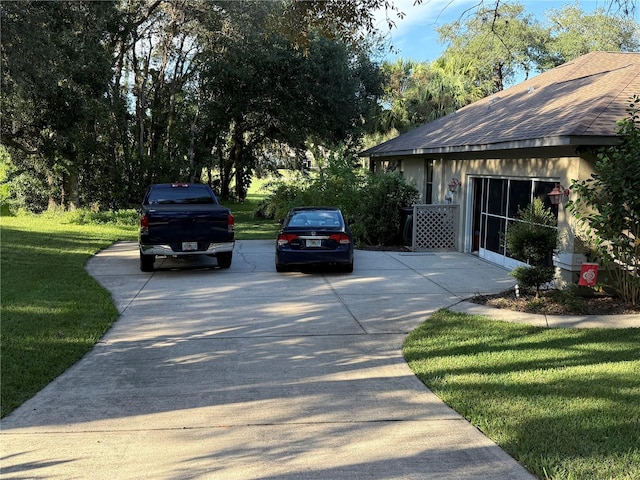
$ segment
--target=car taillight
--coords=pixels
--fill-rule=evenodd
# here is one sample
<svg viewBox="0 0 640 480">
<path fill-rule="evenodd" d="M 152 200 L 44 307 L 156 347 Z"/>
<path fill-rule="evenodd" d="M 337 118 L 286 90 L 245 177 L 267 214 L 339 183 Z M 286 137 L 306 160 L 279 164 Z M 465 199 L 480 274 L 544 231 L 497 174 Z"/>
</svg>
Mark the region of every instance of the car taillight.
<svg viewBox="0 0 640 480">
<path fill-rule="evenodd" d="M 293 240 L 298 239 L 298 236 L 295 234 L 279 234 L 278 237 L 277 242 L 280 247 L 289 243 Z"/>
<path fill-rule="evenodd" d="M 235 229 L 235 220 L 233 215 L 229 213 L 228 216 L 228 233 L 233 233 Z"/>
<path fill-rule="evenodd" d="M 348 235 L 344 234 L 330 234 L 330 239 L 335 241 L 340 244 L 349 244 L 352 242 L 351 241 Z"/>
</svg>

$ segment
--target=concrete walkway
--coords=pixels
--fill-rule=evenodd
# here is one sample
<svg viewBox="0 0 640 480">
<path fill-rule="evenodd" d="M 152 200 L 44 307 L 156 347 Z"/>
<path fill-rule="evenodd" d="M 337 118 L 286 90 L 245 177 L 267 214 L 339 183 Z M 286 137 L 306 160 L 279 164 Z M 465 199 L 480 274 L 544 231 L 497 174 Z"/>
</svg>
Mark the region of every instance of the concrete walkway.
<svg viewBox="0 0 640 480">
<path fill-rule="evenodd" d="M 229 270 L 212 269 L 215 259 L 191 261 L 164 260 L 152 274 L 139 272 L 136 243 L 120 242 L 90 259 L 87 271 L 111 292 L 122 317 L 90 353 L 2 422 L 0 478 L 95 479 L 478 479 L 531 479 L 527 471 L 429 391 L 411 372 L 400 353 L 405 336 L 438 308 L 474 309 L 460 300 L 478 293 L 495 293 L 511 286 L 514 280 L 505 271 L 468 255 L 356 251 L 354 274 L 320 272 L 276 274 L 271 241 L 239 241 L 236 246 L 233 263 Z"/>
<path fill-rule="evenodd" d="M 554 328 L 640 328 L 640 315 L 636 314 L 614 315 L 568 315 L 534 314 L 494 308 L 463 301 L 449 308 L 452 311 L 470 314 L 485 315 L 497 320 L 519 323 L 523 323 L 541 327 Z"/>
</svg>

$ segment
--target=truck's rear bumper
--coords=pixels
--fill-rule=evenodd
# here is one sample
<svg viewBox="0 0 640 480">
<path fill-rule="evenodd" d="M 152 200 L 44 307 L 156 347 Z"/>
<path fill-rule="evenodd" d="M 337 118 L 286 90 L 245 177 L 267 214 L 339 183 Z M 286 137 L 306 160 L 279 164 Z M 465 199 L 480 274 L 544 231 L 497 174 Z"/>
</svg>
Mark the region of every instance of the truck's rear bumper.
<svg viewBox="0 0 640 480">
<path fill-rule="evenodd" d="M 140 252 L 144 255 L 180 256 L 187 255 L 215 255 L 219 253 L 232 252 L 234 247 L 234 242 L 220 242 L 218 243 L 211 243 L 207 249 L 205 250 L 176 251 L 168 244 L 155 245 L 149 244 L 139 244 Z"/>
</svg>

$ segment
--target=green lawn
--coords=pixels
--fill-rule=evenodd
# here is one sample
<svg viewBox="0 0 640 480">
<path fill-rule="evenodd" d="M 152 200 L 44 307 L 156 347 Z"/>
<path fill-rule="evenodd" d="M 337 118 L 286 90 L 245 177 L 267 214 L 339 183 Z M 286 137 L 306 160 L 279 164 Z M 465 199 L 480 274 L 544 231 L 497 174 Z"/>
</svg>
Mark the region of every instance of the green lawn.
<svg viewBox="0 0 640 480">
<path fill-rule="evenodd" d="M 42 216 L 3 216 L 1 220 L 1 306 L 2 310 L 0 384 L 2 417 L 33 395 L 85 354 L 106 331 L 118 315 L 109 295 L 84 269 L 84 264 L 96 252 L 121 239 L 135 239 L 135 227 L 61 224 L 61 219 Z"/>
<path fill-rule="evenodd" d="M 404 349 L 405 356 L 416 375 L 435 393 L 540 478 L 567 479 L 640 479 L 640 329 L 609 330 L 549 329 L 495 321 L 480 317 L 439 311 L 408 337 Z"/>
<path fill-rule="evenodd" d="M 234 216 L 236 225 L 236 240 L 259 239 L 267 239 L 275 241 L 277 236 L 279 225 L 277 221 L 257 219 L 253 219 L 253 213 L 262 199 L 264 195 L 250 192 L 247 196 L 244 203 L 224 203 L 225 206 L 231 210 Z"/>
</svg>

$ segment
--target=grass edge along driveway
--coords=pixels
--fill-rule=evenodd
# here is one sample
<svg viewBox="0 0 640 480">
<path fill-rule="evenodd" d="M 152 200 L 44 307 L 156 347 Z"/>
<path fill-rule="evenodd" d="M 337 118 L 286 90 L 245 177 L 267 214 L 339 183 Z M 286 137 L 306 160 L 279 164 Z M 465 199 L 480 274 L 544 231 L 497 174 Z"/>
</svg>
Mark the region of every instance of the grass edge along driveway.
<svg viewBox="0 0 640 480">
<path fill-rule="evenodd" d="M 1 284 L 0 299 L 1 311 L 0 350 L 1 354 L 0 375 L 1 415 L 5 416 L 34 395 L 88 352 L 119 316 L 108 292 L 85 271 L 84 265 L 93 254 L 119 240 L 133 240 L 136 234 L 135 228 L 111 225 L 80 225 L 61 223 L 61 218 L 31 215 L 3 216 L 1 226 Z"/>
<path fill-rule="evenodd" d="M 404 346 L 404 355 L 413 371 L 434 393 L 540 478 L 567 479 L 640 479 L 640 329 L 551 329 L 515 324 L 441 310 L 410 334 Z"/>
</svg>

